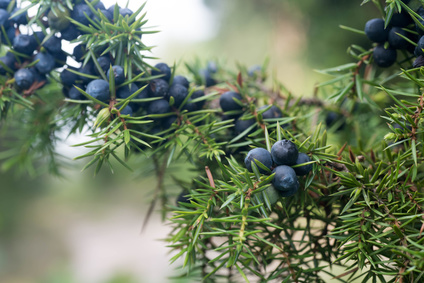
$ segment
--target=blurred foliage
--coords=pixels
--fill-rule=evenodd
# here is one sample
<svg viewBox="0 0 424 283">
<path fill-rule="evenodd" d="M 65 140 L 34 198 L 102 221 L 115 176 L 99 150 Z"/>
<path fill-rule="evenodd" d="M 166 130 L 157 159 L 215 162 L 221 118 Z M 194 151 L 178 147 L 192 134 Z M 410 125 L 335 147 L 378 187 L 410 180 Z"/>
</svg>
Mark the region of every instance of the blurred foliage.
<svg viewBox="0 0 424 283">
<path fill-rule="evenodd" d="M 237 38 L 237 33 L 244 30 L 248 33 L 253 30 L 257 32 L 249 36 L 257 43 L 251 46 L 245 46 L 244 53 L 251 49 L 255 49 L 259 46 L 270 43 L 264 42 L 271 32 L 274 37 L 286 37 L 285 26 L 278 23 L 290 24 L 294 26 L 296 32 L 306 40 L 305 45 L 301 47 L 301 54 L 306 58 L 305 63 L 314 68 L 332 66 L 351 59 L 346 52 L 347 47 L 353 42 L 363 46 L 371 46 L 371 42 L 366 37 L 339 29 L 338 25 L 348 25 L 359 22 L 362 26 L 353 26 L 358 29 L 363 29 L 364 23 L 370 18 L 379 16 L 379 12 L 376 8 L 364 9 L 360 6 L 362 0 L 260 0 L 249 1 L 237 0 L 232 1 L 218 0 L 204 0 L 204 3 L 219 15 L 219 22 L 220 26 L 219 33 L 220 42 L 216 44 L 228 49 L 234 42 L 231 38 Z M 264 47 L 259 50 L 266 50 Z"/>
<path fill-rule="evenodd" d="M 1 193 L 0 202 L 0 238 L 4 239 L 4 237 L 12 237 L 15 235 L 16 229 L 19 224 L 21 219 L 27 212 L 28 205 L 36 198 L 42 195 L 46 192 L 46 186 L 45 179 L 41 177 L 33 178 L 24 175 L 19 178 L 17 178 L 9 173 L 0 172 L 1 188 L 0 195 Z"/>
</svg>

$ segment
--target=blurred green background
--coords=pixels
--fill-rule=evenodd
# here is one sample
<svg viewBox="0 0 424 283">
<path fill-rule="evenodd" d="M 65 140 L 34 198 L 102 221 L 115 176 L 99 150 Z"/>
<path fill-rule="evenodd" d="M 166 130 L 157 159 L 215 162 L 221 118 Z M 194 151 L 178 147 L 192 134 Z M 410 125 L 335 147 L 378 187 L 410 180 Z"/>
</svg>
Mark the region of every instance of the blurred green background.
<svg viewBox="0 0 424 283">
<path fill-rule="evenodd" d="M 62 178 L 47 176 L 31 177 L 10 171 L 0 173 L 0 282 L 13 283 L 46 282 L 93 283 L 172 282 L 166 278 L 173 275 L 178 265 L 168 266 L 170 256 L 163 240 L 170 228 L 162 223 L 161 214 L 155 213 L 144 232 L 139 232 L 155 187 L 155 180 L 150 161 L 138 156 L 130 161 L 137 170 L 133 173 L 120 169 L 113 175 L 106 171 L 93 179 L 91 171 L 81 173 L 82 163 L 71 161 Z M 360 6 L 362 0 L 203 0 L 149 0 L 146 6 L 147 17 L 152 25 L 156 26 L 162 33 L 146 36 L 146 41 L 157 46 L 152 53 L 168 64 L 179 63 L 179 72 L 184 73 L 183 62 L 192 62 L 198 58 L 205 61 L 212 59 L 221 62 L 234 69 L 237 63 L 247 66 L 261 64 L 268 57 L 270 61 L 269 70 L 296 95 L 311 95 L 315 83 L 326 79 L 312 70 L 347 63 L 350 59 L 345 50 L 353 43 L 365 46 L 372 46 L 365 37 L 339 29 L 340 24 L 362 29 L 368 19 L 378 16 L 378 11 L 371 5 Z M 62 154 L 71 158 L 81 153 L 68 145 L 80 142 L 83 137 L 74 137 L 66 142 L 58 144 Z M 171 170 L 174 175 L 190 174 L 187 170 L 183 171 L 177 163 Z M 166 187 L 176 195 L 180 192 L 168 177 Z M 129 7 L 135 10 L 139 4 L 134 0 L 129 0 Z M 111 1 L 103 1 L 107 7 L 115 3 Z"/>
</svg>

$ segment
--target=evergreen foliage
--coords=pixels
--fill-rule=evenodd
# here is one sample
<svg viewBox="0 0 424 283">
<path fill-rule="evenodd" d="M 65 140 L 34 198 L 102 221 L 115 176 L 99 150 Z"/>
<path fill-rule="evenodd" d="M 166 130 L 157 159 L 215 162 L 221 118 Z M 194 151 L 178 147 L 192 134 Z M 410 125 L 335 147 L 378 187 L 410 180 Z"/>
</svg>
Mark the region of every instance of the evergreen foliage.
<svg viewBox="0 0 424 283">
<path fill-rule="evenodd" d="M 143 35 L 157 32 L 148 27 L 143 5 L 135 12 L 117 5 L 106 10 L 99 1 L 73 1 L 29 0 L 25 9 L 16 9 L 12 0 L 2 14 L 10 13 L 11 19 L 2 21 L 2 56 L 0 60 L 0 124 L 4 143 L 0 155 L 2 170 L 17 169 L 34 175 L 46 172 L 61 174 L 62 158 L 54 151 L 59 132 L 84 133 L 91 139 L 76 145 L 90 150 L 74 159 L 86 159 L 85 169 L 93 166 L 95 175 L 106 165 L 112 170 L 116 162 L 132 171 L 126 160 L 133 155 L 144 154 L 156 169 L 157 186 L 147 219 L 158 199 L 162 199 L 162 211 L 174 229 L 167 237 L 170 249 L 176 251 L 170 262 L 182 260 L 182 277 L 190 277 L 207 282 L 323 282 L 322 273 L 328 273 L 341 282 L 351 282 L 359 278 L 363 282 L 424 282 L 424 170 L 423 135 L 424 129 L 423 58 L 419 35 L 424 33 L 424 1 L 387 0 L 384 6 L 380 1 L 363 0 L 364 10 L 373 3 L 382 11 L 382 18 L 366 25 L 365 31 L 343 26 L 345 30 L 362 34 L 377 42 L 369 49 L 354 44 L 347 49 L 354 62 L 319 71 L 332 77 L 318 85 L 310 98 L 293 96 L 280 82 L 270 79 L 266 61 L 253 71 L 241 64 L 235 71 L 218 62 L 184 63 L 190 76 L 182 77 L 176 65 L 159 62 L 154 65 L 147 64 L 151 48 L 143 43 Z M 273 145 L 289 140 L 297 150 L 289 168 L 298 174 L 295 190 L 287 192 L 274 188 L 275 169 L 282 161 L 264 164 L 254 157 L 246 167 L 245 158 L 251 149 L 260 148 L 272 153 Z M 176 203 L 170 200 L 172 194 L 162 182 L 168 166 L 177 161 L 192 164 L 197 176 L 192 180 L 173 180 L 183 190 Z M 56 37 L 79 44 L 72 55 L 53 47 L 52 40 Z M 18 33 L 20 25 L 27 25 L 30 33 L 10 38 L 7 30 L 12 27 Z M 22 19 L 28 8 L 37 7 L 36 17 Z M 45 57 L 54 58 L 55 62 L 39 72 Z M 342 266 L 347 271 L 334 275 L 329 267 Z M 66 65 L 69 56 L 82 65 L 76 68 Z M 379 23 L 370 36 L 370 24 Z M 304 161 L 296 163 L 298 152 Z M 390 41 L 399 43 L 396 48 L 390 46 Z M 25 70 L 25 81 L 18 75 Z"/>
</svg>

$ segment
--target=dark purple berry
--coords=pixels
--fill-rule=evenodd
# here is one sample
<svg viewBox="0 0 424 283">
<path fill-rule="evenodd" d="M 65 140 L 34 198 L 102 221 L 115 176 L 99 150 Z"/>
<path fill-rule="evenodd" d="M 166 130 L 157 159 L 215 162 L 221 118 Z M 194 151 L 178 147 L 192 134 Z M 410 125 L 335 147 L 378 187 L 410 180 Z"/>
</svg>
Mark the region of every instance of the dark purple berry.
<svg viewBox="0 0 424 283">
<path fill-rule="evenodd" d="M 104 56 L 102 56 L 97 58 L 97 61 L 100 67 L 105 74 L 107 73 L 110 68 L 111 62 L 111 61 L 108 55 Z M 100 75 L 99 71 L 96 67 L 96 73 Z"/>
<path fill-rule="evenodd" d="M 309 164 L 293 168 L 296 173 L 296 175 L 301 176 L 307 175 L 312 169 L 312 164 Z M 303 153 L 299 153 L 298 156 L 297 160 L 295 165 L 297 165 L 309 162 L 311 161 L 309 156 L 307 154 Z"/>
<path fill-rule="evenodd" d="M 45 74 L 40 73 L 35 67 L 32 67 L 28 69 L 33 73 L 35 83 L 36 82 L 46 82 L 47 80 L 46 76 L 45 75 Z"/>
<path fill-rule="evenodd" d="M 75 46 L 73 50 L 73 54 L 74 58 L 77 62 L 82 62 L 84 60 L 84 56 L 87 51 L 86 46 L 82 44 L 78 44 L 80 45 Z"/>
<path fill-rule="evenodd" d="M 152 76 L 163 75 L 160 78 L 164 80 L 168 83 L 171 77 L 171 70 L 169 66 L 165 63 L 159 63 L 154 66 L 155 68 L 156 69 L 152 69 L 151 74 Z"/>
<path fill-rule="evenodd" d="M 198 91 L 194 91 L 187 102 L 184 106 L 184 109 L 188 110 L 189 112 L 196 111 L 202 109 L 205 103 L 205 100 L 202 100 L 197 102 L 193 102 L 191 101 L 197 98 L 204 97 L 205 94 L 203 90 L 196 90 Z"/>
<path fill-rule="evenodd" d="M 15 82 L 16 86 L 20 89 L 25 90 L 29 89 L 34 82 L 34 76 L 32 72 L 28 69 L 19 69 L 19 70 L 15 72 L 14 79 L 15 77 Z"/>
<path fill-rule="evenodd" d="M 394 27 L 405 27 L 414 22 L 407 12 L 406 13 L 403 9 L 401 13 L 394 13 L 390 21 L 390 25 Z"/>
<path fill-rule="evenodd" d="M 2 31 L 1 34 L 1 38 L 2 44 L 8 44 L 10 42 L 12 44 L 16 35 L 16 28 L 12 26 L 11 26 L 6 29 L 6 32 L 7 40 L 5 36 Z"/>
<path fill-rule="evenodd" d="M 280 165 L 275 168 L 271 173 L 275 173 L 274 178 L 272 181 L 272 185 L 273 184 L 275 189 L 278 190 L 281 196 L 286 197 L 294 195 L 298 190 L 299 188 L 299 184 L 298 179 L 294 170 L 294 169 L 288 166 L 284 165 Z"/>
<path fill-rule="evenodd" d="M 120 112 L 121 115 L 127 115 L 132 116 L 133 112 L 133 108 L 132 110 L 131 106 L 127 105 L 127 106 L 123 108 Z"/>
<path fill-rule="evenodd" d="M 118 6 L 118 10 L 122 9 L 119 7 L 121 6 L 119 6 L 116 4 L 111 6 L 106 10 L 109 11 L 111 14 L 112 12 L 112 16 L 114 14 L 115 6 Z"/>
<path fill-rule="evenodd" d="M 110 97 L 109 83 L 106 81 L 101 79 L 97 79 L 92 81 L 87 85 L 86 89 L 86 93 L 99 100 L 105 103 L 109 101 Z"/>
<path fill-rule="evenodd" d="M 61 35 L 61 38 L 68 41 L 71 41 L 77 38 L 81 33 L 74 24 L 73 25 L 72 23 L 68 25 L 68 27 L 60 31 Z"/>
<path fill-rule="evenodd" d="M 16 69 L 15 66 L 16 59 L 13 53 L 9 52 L 4 56 L 0 57 L 0 61 L 6 65 L 7 67 L 13 71 Z M 7 72 L 5 68 L 1 65 L 0 66 L 0 75 L 5 75 Z"/>
<path fill-rule="evenodd" d="M 167 97 L 169 86 L 167 82 L 163 79 L 155 79 L 151 81 L 150 82 L 147 88 L 148 88 L 150 97 L 163 97 L 163 98 Z"/>
<path fill-rule="evenodd" d="M 115 85 L 119 85 L 125 82 L 125 76 L 124 69 L 123 67 L 118 65 L 114 65 L 112 68 L 113 73 L 113 77 L 115 81 Z M 110 74 L 110 67 L 109 70 L 107 72 L 107 77 L 109 80 Z"/>
<path fill-rule="evenodd" d="M 188 195 L 187 197 L 188 193 L 187 191 L 182 191 L 178 196 L 176 201 L 176 205 L 178 206 L 182 203 L 190 203 L 190 198 Z"/>
<path fill-rule="evenodd" d="M 81 66 L 78 70 L 79 73 L 81 73 L 81 75 L 79 75 L 79 80 L 83 80 L 81 81 L 85 84 L 87 84 L 93 80 L 94 79 L 88 76 L 94 76 L 94 66 L 92 62 L 89 62 L 85 65 Z"/>
<path fill-rule="evenodd" d="M 212 61 L 208 61 L 207 63 L 206 70 L 207 70 L 212 73 L 216 73 L 218 69 L 218 67 L 216 63 L 217 62 Z"/>
<path fill-rule="evenodd" d="M 172 123 L 173 125 L 177 120 L 177 116 L 173 115 L 171 116 L 165 117 L 161 122 L 162 128 L 164 129 L 168 129 L 172 127 Z"/>
<path fill-rule="evenodd" d="M 150 102 L 130 102 L 129 104 L 135 112 L 141 107 L 145 108 L 148 107 L 149 103 Z M 149 98 L 148 93 L 148 92 L 147 88 L 145 88 L 133 99 L 145 99 Z"/>
<path fill-rule="evenodd" d="M 36 40 L 34 36 L 29 35 L 19 34 L 14 38 L 13 43 L 13 49 L 18 52 L 24 54 L 29 55 L 33 54 L 34 50 L 36 49 L 38 45 Z"/>
<path fill-rule="evenodd" d="M 229 91 L 224 93 L 220 96 L 219 104 L 220 102 L 220 106 L 224 112 L 238 110 L 242 110 L 243 107 L 236 102 L 236 100 L 240 101 L 242 98 L 242 96 L 238 93 L 233 91 Z"/>
<path fill-rule="evenodd" d="M 160 99 L 151 102 L 147 110 L 147 113 L 150 114 L 164 114 L 170 112 L 170 107 L 168 101 L 164 99 Z"/>
<path fill-rule="evenodd" d="M 416 21 L 415 25 L 415 29 L 419 34 L 420 36 L 424 35 L 424 31 L 422 27 L 423 25 L 424 27 L 424 19 L 418 18 L 418 22 L 420 23 L 419 25 Z M 424 18 L 424 15 L 420 16 Z"/>
<path fill-rule="evenodd" d="M 259 65 L 255 65 L 251 66 L 248 70 L 248 76 L 253 77 L 253 78 L 260 77 L 262 73 L 262 67 Z"/>
<path fill-rule="evenodd" d="M 100 14 L 101 13 L 105 16 L 108 21 L 112 23 L 114 21 L 114 17 L 113 12 L 111 12 L 107 10 L 103 9 L 104 10 L 100 10 Z M 94 19 L 98 21 L 101 21 L 99 20 L 101 19 L 96 16 L 98 15 L 94 16 Z"/>
<path fill-rule="evenodd" d="M 20 25 L 24 25 L 28 24 L 27 12 L 26 11 L 22 13 L 19 13 L 21 14 L 15 16 L 9 19 L 12 24 Z M 11 16 L 12 16 L 16 13 L 20 11 L 22 9 L 16 8 L 11 12 Z"/>
<path fill-rule="evenodd" d="M 182 85 L 178 84 L 173 84 L 169 89 L 169 90 L 166 96 L 166 99 L 170 100 L 171 98 L 172 96 L 174 100 L 174 106 L 179 107 L 188 95 L 188 91 L 187 88 Z"/>
<path fill-rule="evenodd" d="M 55 68 L 59 68 L 64 66 L 66 64 L 68 56 L 67 53 L 62 50 L 59 53 L 54 55 L 55 59 Z"/>
<path fill-rule="evenodd" d="M 406 31 L 399 27 L 392 27 L 389 32 L 388 39 L 390 46 L 396 49 L 405 49 L 409 43 L 408 41 L 403 38 L 404 37 L 408 37 L 408 35 Z M 402 35 L 403 37 L 399 36 Z"/>
<path fill-rule="evenodd" d="M 55 65 L 55 60 L 52 54 L 39 52 L 34 58 L 34 60 L 39 60 L 35 65 L 36 70 L 42 74 L 46 74 L 51 72 L 54 69 Z"/>
<path fill-rule="evenodd" d="M 424 52 L 422 51 L 424 48 L 424 36 L 421 36 L 417 43 L 417 49 L 420 51 L 417 51 L 421 53 L 418 55 L 423 55 L 422 53 Z"/>
<path fill-rule="evenodd" d="M 292 142 L 289 140 L 284 139 L 279 141 L 278 141 L 273 145 L 271 149 L 271 153 L 273 161 L 276 165 L 286 165 L 290 166 L 295 165 L 298 157 L 298 149 L 296 145 Z"/>
<path fill-rule="evenodd" d="M 179 75 L 176 76 L 175 75 L 172 81 L 172 85 L 174 84 L 178 84 L 182 85 L 188 89 L 189 87 L 189 82 L 186 77 Z"/>
<path fill-rule="evenodd" d="M 43 46 L 50 54 L 55 55 L 60 54 L 58 53 L 62 52 L 62 48 L 61 39 L 55 36 L 51 36 L 47 41 L 43 43 Z"/>
<path fill-rule="evenodd" d="M 375 48 L 373 54 L 374 61 L 377 65 L 378 66 L 384 68 L 390 67 L 392 65 L 396 62 L 397 54 L 396 50 L 390 47 L 384 49 L 384 45 L 380 45 L 376 47 Z"/>
<path fill-rule="evenodd" d="M 99 1 L 94 5 L 93 6 L 95 10 L 104 10 L 106 9 L 104 5 L 101 1 Z M 95 1 L 90 1 L 93 2 Z"/>
<path fill-rule="evenodd" d="M 129 18 L 133 13 L 133 11 L 131 9 L 127 8 L 120 8 L 119 12 L 121 16 L 122 15 L 124 17 L 128 16 Z"/>
<path fill-rule="evenodd" d="M 36 31 L 38 32 L 34 32 L 33 36 L 35 39 L 37 43 L 37 45 L 40 45 L 41 43 L 45 38 L 45 34 L 41 31 Z"/>
<path fill-rule="evenodd" d="M 75 84 L 79 77 L 76 73 L 69 71 L 69 70 L 74 68 L 69 67 L 67 67 L 69 68 L 63 70 L 60 74 L 60 78 L 63 85 L 66 86 L 70 87 Z"/>
<path fill-rule="evenodd" d="M 264 119 L 271 119 L 280 118 L 283 116 L 281 110 L 277 106 L 273 105 L 269 108 L 269 109 L 262 113 L 263 120 Z M 263 109 L 268 107 L 269 106 L 264 106 L 260 108 L 259 109 L 259 110 Z"/>
<path fill-rule="evenodd" d="M 78 4 L 74 6 L 72 11 L 71 14 L 71 18 L 80 23 L 87 26 L 90 24 L 89 18 L 93 18 L 94 15 L 92 11 L 88 5 L 84 4 Z"/>
<path fill-rule="evenodd" d="M 235 122 L 235 126 L 234 128 L 237 135 L 242 133 L 251 127 L 253 128 L 251 128 L 247 134 L 248 134 L 252 133 L 255 129 L 255 127 L 252 127 L 252 126 L 256 124 L 256 120 L 253 118 L 245 120 L 243 120 L 240 118 Z"/>
<path fill-rule="evenodd" d="M 118 89 L 116 93 L 116 97 L 122 99 L 128 98 L 130 96 L 136 92 L 139 88 L 133 83 L 131 83 L 131 84 L 123 86 L 119 88 Z"/>
<path fill-rule="evenodd" d="M 413 64 L 413 68 L 417 68 L 423 66 L 424 66 L 424 57 L 423 55 L 419 55 L 414 61 Z"/>
<path fill-rule="evenodd" d="M 9 20 L 10 14 L 6 11 L 8 10 L 2 9 L 0 9 L 0 26 L 4 26 L 6 29 L 9 25 Z"/>
<path fill-rule="evenodd" d="M 7 9 L 9 5 L 11 2 L 11 0 L 0 0 L 0 9 Z"/>
<path fill-rule="evenodd" d="M 365 26 L 365 33 L 366 35 L 371 41 L 379 43 L 386 41 L 388 37 L 388 34 L 389 30 L 384 28 L 385 24 L 384 20 L 380 18 L 376 18 L 368 21 Z"/>
<path fill-rule="evenodd" d="M 259 171 L 259 172 L 264 174 L 270 172 L 273 164 L 272 158 L 270 152 L 263 148 L 255 148 L 251 150 L 250 150 L 247 155 L 244 161 L 245 165 L 249 172 L 253 172 L 251 161 L 255 163 Z M 258 165 L 257 160 L 261 163 L 269 169 L 271 169 L 268 171 L 264 169 L 263 169 Z"/>
<path fill-rule="evenodd" d="M 217 82 L 213 77 L 213 73 L 215 73 L 210 71 L 210 70 L 205 69 L 200 71 L 200 75 L 201 75 L 204 81 L 204 85 L 207 87 L 210 87 L 217 84 Z"/>
<path fill-rule="evenodd" d="M 65 95 L 67 97 L 73 100 L 87 100 L 87 98 L 74 86 L 72 86 Z M 76 85 L 81 89 L 83 89 L 83 85 Z"/>
</svg>

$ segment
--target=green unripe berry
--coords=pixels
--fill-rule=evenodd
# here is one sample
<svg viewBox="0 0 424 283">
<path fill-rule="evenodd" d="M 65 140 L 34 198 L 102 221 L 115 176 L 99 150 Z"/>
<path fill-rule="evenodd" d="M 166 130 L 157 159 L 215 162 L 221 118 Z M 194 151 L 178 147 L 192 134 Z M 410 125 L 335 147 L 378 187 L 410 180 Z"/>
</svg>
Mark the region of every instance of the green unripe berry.
<svg viewBox="0 0 424 283">
<path fill-rule="evenodd" d="M 53 13 L 53 8 L 49 13 L 47 17 L 50 28 L 57 30 L 62 30 L 68 27 L 71 21 L 67 18 L 71 16 L 70 15 L 69 11 L 66 7 L 64 11 L 57 9 L 56 8 Z"/>
<path fill-rule="evenodd" d="M 258 197 L 262 203 L 265 203 L 263 196 L 263 192 L 267 197 L 270 203 L 271 204 L 273 205 L 274 204 L 281 199 L 281 195 L 280 194 L 275 188 L 273 185 L 272 185 L 262 192 L 258 193 Z"/>
<path fill-rule="evenodd" d="M 397 136 L 395 136 L 397 135 L 393 133 L 389 133 L 385 135 L 384 138 L 386 141 L 390 141 L 395 140 Z"/>
</svg>

